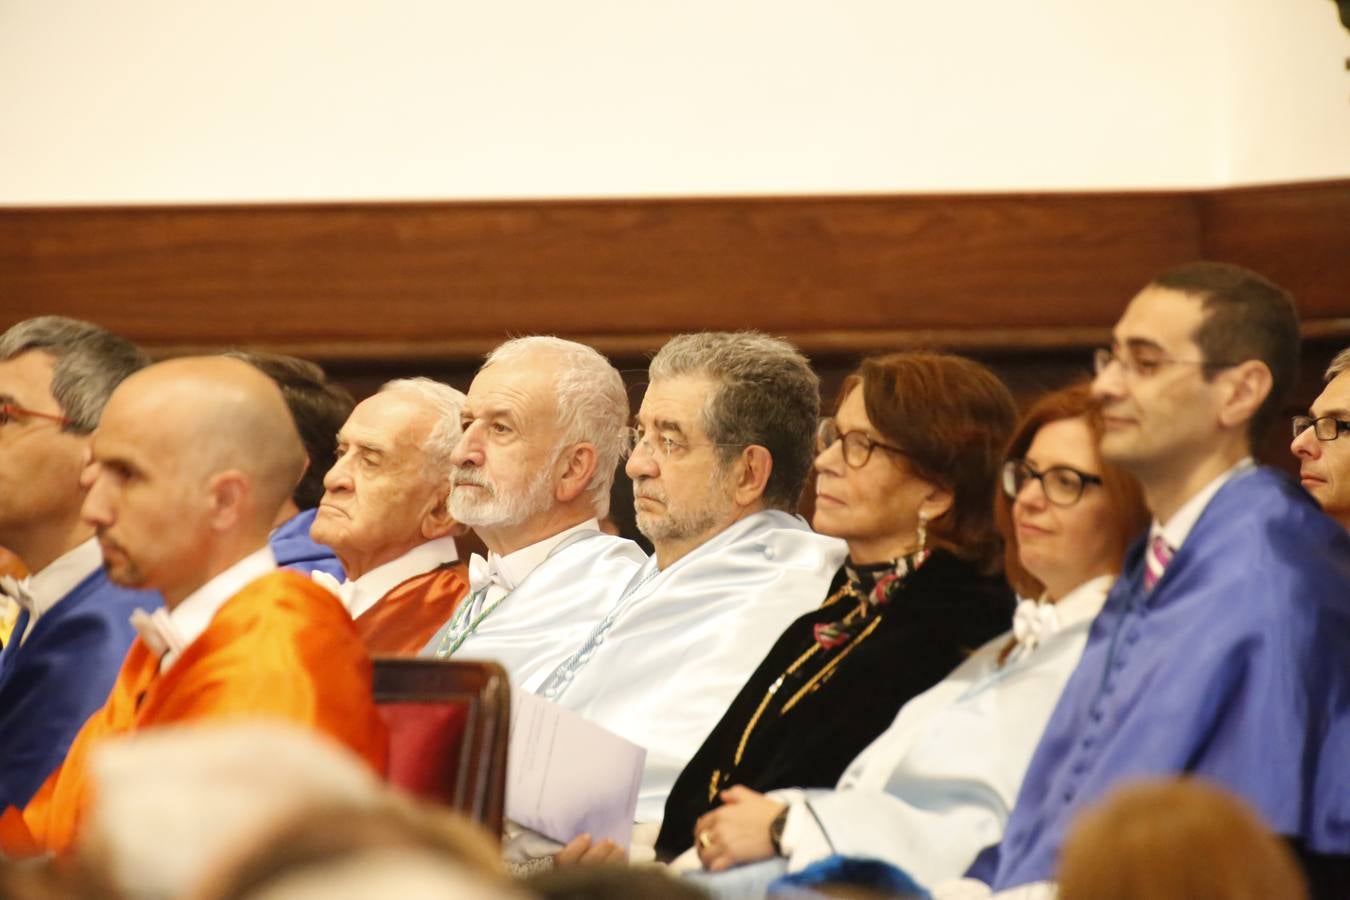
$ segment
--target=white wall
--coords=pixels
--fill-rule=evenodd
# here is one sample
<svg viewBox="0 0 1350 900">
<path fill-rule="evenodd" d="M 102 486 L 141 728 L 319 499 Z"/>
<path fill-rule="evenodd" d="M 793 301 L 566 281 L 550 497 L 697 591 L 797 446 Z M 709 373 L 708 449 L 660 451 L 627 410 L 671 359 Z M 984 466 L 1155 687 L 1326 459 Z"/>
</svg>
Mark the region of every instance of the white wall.
<svg viewBox="0 0 1350 900">
<path fill-rule="evenodd" d="M 951 0 L 331 0 L 0 0 L 0 204 L 554 197 L 1201 187 L 1350 176 L 1350 39 L 1330 0 L 1132 0 L 1128 2 Z"/>
</svg>

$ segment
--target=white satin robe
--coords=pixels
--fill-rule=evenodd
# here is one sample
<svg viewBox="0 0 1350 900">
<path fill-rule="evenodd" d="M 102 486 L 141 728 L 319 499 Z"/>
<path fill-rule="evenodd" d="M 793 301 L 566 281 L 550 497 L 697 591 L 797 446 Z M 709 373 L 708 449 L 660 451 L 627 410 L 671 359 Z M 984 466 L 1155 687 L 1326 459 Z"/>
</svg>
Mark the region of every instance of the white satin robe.
<svg viewBox="0 0 1350 900">
<path fill-rule="evenodd" d="M 582 647 L 545 682 L 539 693 L 648 749 L 636 815 L 638 823 L 660 822 L 667 796 L 677 776 L 785 628 L 799 616 L 819 606 L 848 551 L 845 542 L 814 533 L 802 518 L 776 510 L 757 513 L 738 521 L 662 571 L 653 556 Z"/>
<path fill-rule="evenodd" d="M 635 542 L 600 532 L 592 526 L 564 542 L 527 573 L 521 573 L 519 582 L 464 641 L 451 658 L 490 660 L 500 663 L 506 670 L 513 686 L 534 692 L 545 677 L 580 646 L 598 622 L 612 606 L 648 557 Z M 434 657 L 450 624 L 446 623 L 421 652 L 422 656 Z"/>
<path fill-rule="evenodd" d="M 1030 652 L 1017 651 L 1001 669 L 996 661 L 1011 634 L 992 639 L 939 684 L 905 704 L 892 724 L 848 767 L 835 790 L 781 791 L 772 794 L 790 804 L 782 844 L 791 872 L 834 853 L 882 859 L 901 868 L 921 884 L 931 885 L 961 876 L 981 849 L 999 841 L 1032 755 L 1067 680 L 1082 655 L 1091 622 L 1102 607 L 1113 577 L 1103 576 L 1081 585 L 1055 605 L 1060 627 Z"/>
</svg>

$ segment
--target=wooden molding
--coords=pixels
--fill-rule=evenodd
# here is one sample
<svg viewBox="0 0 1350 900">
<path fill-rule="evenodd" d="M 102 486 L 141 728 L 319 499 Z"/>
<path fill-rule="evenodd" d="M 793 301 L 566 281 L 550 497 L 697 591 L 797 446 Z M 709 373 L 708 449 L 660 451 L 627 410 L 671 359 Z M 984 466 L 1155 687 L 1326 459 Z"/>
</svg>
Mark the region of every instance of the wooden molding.
<svg viewBox="0 0 1350 900">
<path fill-rule="evenodd" d="M 916 346 L 1016 352 L 1082 348 L 1102 342 L 1126 299 L 1160 269 L 1201 256 L 1251 265 L 1295 292 L 1310 338 L 1350 339 L 1350 180 L 1221 191 L 540 202 L 0 209 L 0 329 L 26 317 L 54 312 L 94 320 L 162 354 L 250 345 L 327 361 L 470 363 L 511 333 L 556 333 L 585 341 L 616 357 L 639 357 L 681 330 L 755 328 L 786 336 L 810 353 L 868 352 Z"/>
</svg>

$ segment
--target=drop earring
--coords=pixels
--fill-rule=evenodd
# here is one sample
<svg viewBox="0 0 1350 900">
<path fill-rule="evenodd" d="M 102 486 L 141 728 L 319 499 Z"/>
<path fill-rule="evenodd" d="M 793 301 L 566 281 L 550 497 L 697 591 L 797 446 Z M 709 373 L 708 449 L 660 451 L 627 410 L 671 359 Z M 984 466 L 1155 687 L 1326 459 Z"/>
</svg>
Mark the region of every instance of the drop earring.
<svg viewBox="0 0 1350 900">
<path fill-rule="evenodd" d="M 925 552 L 926 547 L 928 514 L 921 509 L 918 514 L 918 522 L 916 531 L 917 541 L 917 553 L 921 554 Z"/>
</svg>

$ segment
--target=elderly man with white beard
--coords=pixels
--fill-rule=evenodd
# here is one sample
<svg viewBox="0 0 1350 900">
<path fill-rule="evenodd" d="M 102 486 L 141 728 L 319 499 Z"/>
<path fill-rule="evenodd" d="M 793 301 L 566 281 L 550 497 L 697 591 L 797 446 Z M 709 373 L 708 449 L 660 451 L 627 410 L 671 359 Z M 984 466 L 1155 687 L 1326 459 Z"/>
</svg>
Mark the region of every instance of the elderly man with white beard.
<svg viewBox="0 0 1350 900">
<path fill-rule="evenodd" d="M 795 510 L 812 463 L 820 403 L 818 380 L 806 359 L 786 341 L 756 333 L 691 333 L 671 339 L 650 363 L 650 381 L 638 415 L 637 440 L 626 469 L 633 480 L 637 526 L 653 543 L 656 552 L 576 651 L 550 675 L 538 692 L 648 749 L 636 816 L 639 823 L 659 823 L 671 785 L 781 632 L 800 615 L 817 607 L 848 551 L 843 541 L 814 533 Z"/>
<path fill-rule="evenodd" d="M 602 533 L 597 519 L 608 513 L 611 483 L 626 446 L 627 395 L 619 372 L 593 348 L 552 337 L 535 336 L 510 340 L 492 352 L 472 382 L 461 415 L 463 434 L 450 460 L 453 468 L 450 508 L 455 520 L 473 528 L 490 551 L 486 559 L 476 555 L 470 560 L 470 593 L 422 651 L 423 656 L 486 659 L 502 663 L 515 686 L 534 692 L 545 677 L 581 645 L 647 559 L 634 542 Z"/>
</svg>

